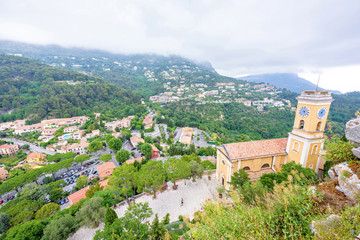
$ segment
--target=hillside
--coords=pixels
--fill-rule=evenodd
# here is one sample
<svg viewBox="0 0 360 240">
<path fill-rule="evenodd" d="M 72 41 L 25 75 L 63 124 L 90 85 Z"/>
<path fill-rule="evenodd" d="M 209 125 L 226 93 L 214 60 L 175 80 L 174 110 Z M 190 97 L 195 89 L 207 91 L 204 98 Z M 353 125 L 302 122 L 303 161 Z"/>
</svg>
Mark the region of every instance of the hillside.
<svg viewBox="0 0 360 240">
<path fill-rule="evenodd" d="M 119 88 L 111 84 L 105 82 L 101 79 L 72 71 L 64 70 L 48 66 L 26 58 L 4 55 L 0 55 L 0 110 L 3 113 L 0 117 L 0 122 L 29 117 L 30 122 L 36 122 L 46 117 L 62 117 L 77 116 L 98 111 L 112 110 L 118 114 L 122 111 L 131 107 L 136 107 L 140 102 L 140 97 L 133 94 L 130 91 Z M 116 105 L 117 108 L 113 110 Z"/>
<path fill-rule="evenodd" d="M 279 88 L 285 88 L 296 93 L 301 93 L 301 91 L 306 90 L 314 90 L 316 89 L 316 85 L 309 81 L 305 79 L 299 77 L 295 74 L 291 73 L 276 73 L 274 74 L 269 74 L 251 75 L 244 77 L 239 77 L 238 79 L 250 81 L 255 82 L 261 82 L 270 84 L 275 86 Z M 335 90 L 336 91 L 331 91 L 336 94 L 341 94 L 340 92 Z M 319 87 L 318 90 L 326 90 L 324 89 Z"/>
<path fill-rule="evenodd" d="M 122 88 L 131 90 L 145 98 L 163 91 L 163 84 L 168 82 L 177 83 L 181 81 L 188 83 L 212 83 L 219 82 L 234 81 L 235 79 L 219 75 L 215 71 L 210 63 L 197 62 L 178 56 L 163 56 L 152 54 L 135 54 L 131 55 L 119 54 L 115 54 L 103 51 L 77 48 L 65 48 L 53 45 L 49 45 L 45 46 L 6 41 L 0 41 L 0 53 L 7 54 L 14 54 L 20 56 L 27 57 L 55 67 L 84 73 L 90 76 L 94 76 L 99 77 Z"/>
</svg>

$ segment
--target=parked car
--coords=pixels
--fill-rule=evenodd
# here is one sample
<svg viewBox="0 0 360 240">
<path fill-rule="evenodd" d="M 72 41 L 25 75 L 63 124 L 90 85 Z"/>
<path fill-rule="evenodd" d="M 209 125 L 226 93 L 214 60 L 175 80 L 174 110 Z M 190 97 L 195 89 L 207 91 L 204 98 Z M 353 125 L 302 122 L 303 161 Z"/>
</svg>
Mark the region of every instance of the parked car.
<svg viewBox="0 0 360 240">
<path fill-rule="evenodd" d="M 0 204 L 1 204 L 5 201 L 2 200 L 0 200 Z"/>
</svg>

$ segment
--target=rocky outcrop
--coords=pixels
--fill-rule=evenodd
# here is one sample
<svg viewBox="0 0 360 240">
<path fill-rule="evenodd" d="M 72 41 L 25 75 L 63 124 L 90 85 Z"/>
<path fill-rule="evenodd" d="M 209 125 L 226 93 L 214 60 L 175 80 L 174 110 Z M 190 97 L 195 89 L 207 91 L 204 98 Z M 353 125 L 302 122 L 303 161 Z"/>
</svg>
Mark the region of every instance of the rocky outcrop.
<svg viewBox="0 0 360 240">
<path fill-rule="evenodd" d="M 335 188 L 345 194 L 348 197 L 353 200 L 357 200 L 360 195 L 360 180 L 357 175 L 352 172 L 347 163 L 341 163 L 331 167 L 331 168 L 328 172 L 329 176 L 334 180 L 338 181 L 339 185 Z"/>
<path fill-rule="evenodd" d="M 328 229 L 333 227 L 335 226 L 333 225 L 338 226 L 341 224 L 340 219 L 341 218 L 337 215 L 333 214 L 324 220 L 312 221 L 310 225 L 310 229 L 312 233 L 317 234 L 319 229 L 320 228 L 324 229 Z"/>
<path fill-rule="evenodd" d="M 360 158 L 360 118 L 356 118 L 358 119 L 350 120 L 346 125 L 346 129 L 345 131 L 346 137 L 350 142 L 356 146 L 357 147 L 352 150 L 356 157 Z"/>
</svg>

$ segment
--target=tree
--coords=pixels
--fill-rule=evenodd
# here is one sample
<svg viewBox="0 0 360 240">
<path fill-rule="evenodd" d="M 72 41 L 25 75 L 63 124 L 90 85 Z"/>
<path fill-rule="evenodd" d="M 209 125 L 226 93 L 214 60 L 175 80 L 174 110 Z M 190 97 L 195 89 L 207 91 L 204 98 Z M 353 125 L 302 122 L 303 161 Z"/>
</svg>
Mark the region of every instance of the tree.
<svg viewBox="0 0 360 240">
<path fill-rule="evenodd" d="M 62 198 L 63 198 L 64 195 L 63 190 L 62 188 L 56 188 L 52 189 L 49 193 L 49 198 L 51 202 L 56 202 Z"/>
<path fill-rule="evenodd" d="M 99 159 L 101 161 L 106 162 L 112 159 L 112 155 L 108 153 L 107 154 L 103 154 Z"/>
<path fill-rule="evenodd" d="M 10 202 L 2 208 L 7 207 L 7 210 L 3 209 L 2 209 L 11 219 L 9 223 L 13 226 L 29 221 L 34 218 L 35 214 L 36 211 L 40 208 L 42 204 L 41 203 L 37 201 L 27 200 L 22 200 L 18 202 L 17 203 L 14 199 L 15 203 L 8 205 L 12 202 Z"/>
<path fill-rule="evenodd" d="M 95 185 L 90 186 L 88 190 L 86 192 L 86 197 L 88 198 L 92 198 L 95 194 L 97 191 L 101 191 L 105 189 L 104 188 L 102 185 L 101 187 L 98 181 Z"/>
<path fill-rule="evenodd" d="M 130 205 L 128 194 L 136 187 L 136 181 L 138 178 L 138 173 L 136 169 L 133 164 L 129 164 L 125 163 L 125 164 L 120 166 L 117 168 L 115 168 L 112 174 L 109 179 L 108 183 L 111 189 L 121 195 L 125 195 L 127 201 Z M 133 194 L 135 193 L 134 191 Z"/>
<path fill-rule="evenodd" d="M 91 228 L 93 228 L 98 227 L 101 222 L 103 222 L 106 210 L 106 208 L 101 206 L 101 205 L 104 200 L 101 198 L 97 197 L 93 197 L 93 198 L 85 202 L 81 208 L 76 214 L 76 219 L 81 222 L 80 223 L 81 226 L 85 226 Z"/>
<path fill-rule="evenodd" d="M 231 181 L 229 183 L 236 189 L 240 188 L 241 187 L 246 183 L 250 181 L 250 179 L 247 172 L 243 169 L 239 169 L 239 171 L 234 173 L 232 177 L 231 176 Z"/>
<path fill-rule="evenodd" d="M 1 212 L 0 213 L 0 234 L 5 233 L 10 227 L 10 226 L 9 222 L 11 218 L 5 213 Z"/>
<path fill-rule="evenodd" d="M 119 163 L 119 164 L 123 164 L 124 162 L 130 158 L 130 154 L 127 150 L 123 149 L 117 152 L 115 157 L 116 159 Z"/>
<path fill-rule="evenodd" d="M 145 156 L 146 160 L 150 160 L 151 159 L 152 151 L 152 146 L 150 144 L 146 143 L 141 146 L 141 151 Z"/>
<path fill-rule="evenodd" d="M 165 225 L 170 223 L 170 215 L 168 212 L 164 217 L 162 221 L 163 224 Z"/>
<path fill-rule="evenodd" d="M 85 175 L 81 175 L 78 179 L 77 177 L 76 183 L 76 187 L 79 189 L 81 189 L 88 185 L 88 177 Z"/>
<path fill-rule="evenodd" d="M 145 164 L 141 167 L 139 174 L 139 181 L 138 185 L 140 189 L 146 188 L 145 189 L 147 190 L 152 189 L 154 193 L 154 198 L 156 198 L 156 191 L 160 189 L 159 188 L 164 182 L 166 177 L 166 173 L 164 168 L 163 167 L 162 162 L 150 160 Z"/>
<path fill-rule="evenodd" d="M 101 141 L 100 140 L 97 140 L 93 141 L 89 144 L 88 149 L 89 152 L 96 152 L 102 149 L 103 145 Z"/>
<path fill-rule="evenodd" d="M 69 236 L 77 230 L 78 226 L 78 224 L 74 216 L 68 215 L 64 215 L 66 216 L 56 219 L 52 220 L 46 227 L 44 230 L 43 240 L 59 240 L 68 239 Z"/>
<path fill-rule="evenodd" d="M 109 144 L 110 140 L 114 139 L 115 137 L 113 135 L 109 134 L 105 136 L 105 140 L 108 147 L 109 147 Z"/>
<path fill-rule="evenodd" d="M 122 143 L 121 139 L 117 138 L 114 138 L 110 140 L 108 144 L 107 144 L 109 148 L 116 151 L 121 149 L 122 145 Z"/>
<path fill-rule="evenodd" d="M 175 158 L 169 158 L 165 164 L 165 167 L 167 174 L 169 180 L 174 183 L 175 187 L 176 185 L 176 180 L 189 177 L 191 173 L 190 164 L 187 162 L 183 160 Z"/>
<path fill-rule="evenodd" d="M 53 215 L 60 210 L 60 206 L 58 204 L 54 203 L 50 203 L 46 204 L 36 212 L 35 217 L 35 219 L 44 219 L 49 217 Z"/>
<path fill-rule="evenodd" d="M 81 163 L 81 167 L 82 165 L 82 163 L 90 159 L 90 156 L 86 154 L 81 154 L 83 155 L 80 155 L 75 158 L 75 162 L 77 163 Z"/>
<path fill-rule="evenodd" d="M 28 144 L 24 144 L 22 147 L 22 149 L 24 149 L 28 150 L 30 147 Z"/>
<path fill-rule="evenodd" d="M 97 231 L 97 232 L 93 239 L 95 240 L 112 239 L 149 239 L 149 226 L 145 222 L 152 214 L 152 210 L 148 207 L 148 203 L 140 203 L 138 204 L 133 204 L 129 206 L 125 213 L 125 216 L 117 219 L 110 225 L 106 225 L 103 231 Z"/>
<path fill-rule="evenodd" d="M 52 182 L 53 182 L 53 178 L 51 177 L 46 177 L 43 179 L 43 183 L 46 184 L 48 184 Z"/>
<path fill-rule="evenodd" d="M 190 162 L 191 176 L 194 182 L 196 179 L 197 178 L 201 178 L 203 173 L 203 167 L 198 163 L 194 161 L 190 161 Z"/>
<path fill-rule="evenodd" d="M 105 226 L 108 226 L 112 224 L 118 217 L 116 213 L 112 208 L 108 207 L 106 208 L 105 219 Z"/>
<path fill-rule="evenodd" d="M 44 229 L 46 225 L 45 221 L 39 220 L 31 220 L 20 225 L 10 228 L 6 234 L 5 240 L 22 239 L 41 239 Z"/>
<path fill-rule="evenodd" d="M 160 240 L 164 238 L 166 231 L 165 227 L 159 221 L 158 216 L 159 215 L 155 214 L 155 217 L 152 223 L 150 233 L 151 239 L 156 240 Z"/>
</svg>

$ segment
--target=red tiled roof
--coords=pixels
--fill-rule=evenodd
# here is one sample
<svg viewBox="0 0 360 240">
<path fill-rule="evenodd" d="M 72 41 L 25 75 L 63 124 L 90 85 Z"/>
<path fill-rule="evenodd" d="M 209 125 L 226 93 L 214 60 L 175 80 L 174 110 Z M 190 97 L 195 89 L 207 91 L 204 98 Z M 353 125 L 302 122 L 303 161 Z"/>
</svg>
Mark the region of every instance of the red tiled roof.
<svg viewBox="0 0 360 240">
<path fill-rule="evenodd" d="M 127 164 L 131 164 L 135 162 L 136 161 L 140 163 L 141 163 L 143 159 L 146 159 L 143 157 L 138 157 L 140 158 L 135 158 L 127 160 L 126 162 Z"/>
<path fill-rule="evenodd" d="M 27 157 L 27 159 L 34 158 L 41 158 L 46 157 L 46 155 L 41 153 L 34 152 L 30 153 Z"/>
<path fill-rule="evenodd" d="M 1 145 L 0 148 L 8 148 L 13 146 L 15 145 L 5 144 L 3 145 Z"/>
<path fill-rule="evenodd" d="M 111 161 L 107 162 L 106 162 L 98 166 L 97 167 L 98 172 L 99 174 L 107 169 L 111 168 L 114 169 L 116 167 L 114 163 Z"/>
<path fill-rule="evenodd" d="M 258 158 L 258 157 L 274 155 L 285 154 L 287 142 L 288 138 L 282 138 L 280 139 L 275 139 L 255 141 L 226 144 L 223 145 L 226 154 L 233 160 L 237 159 L 241 159 Z"/>
<path fill-rule="evenodd" d="M 152 148 L 152 151 L 159 152 L 159 151 L 155 145 L 151 144 Z"/>
<path fill-rule="evenodd" d="M 70 200 L 70 205 L 75 204 L 81 200 L 82 199 L 86 198 L 86 193 L 89 188 L 89 186 L 86 187 L 68 196 L 69 202 Z M 108 179 L 100 182 L 100 186 L 104 187 L 104 190 L 107 187 Z"/>
</svg>

